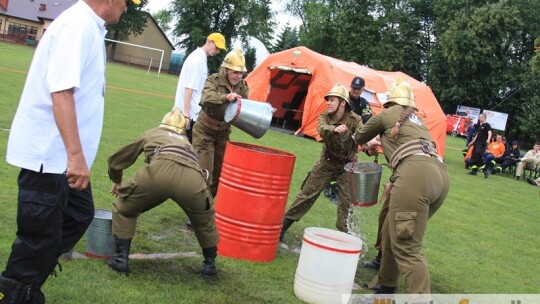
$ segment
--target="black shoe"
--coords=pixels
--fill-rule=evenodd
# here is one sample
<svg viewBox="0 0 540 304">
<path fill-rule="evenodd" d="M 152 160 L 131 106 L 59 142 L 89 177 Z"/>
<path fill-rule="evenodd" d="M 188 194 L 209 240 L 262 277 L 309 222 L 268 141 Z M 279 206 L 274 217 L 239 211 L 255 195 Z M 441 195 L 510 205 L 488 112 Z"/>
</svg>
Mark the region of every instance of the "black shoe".
<svg viewBox="0 0 540 304">
<path fill-rule="evenodd" d="M 26 285 L 19 281 L 0 276 L 0 303 L 13 304 L 22 303 L 26 303 L 30 298 L 30 296 L 32 285 Z"/>
<path fill-rule="evenodd" d="M 203 248 L 203 257 L 204 255 L 203 267 L 201 273 L 204 278 L 211 278 L 216 276 L 217 274 L 217 269 L 215 260 L 217 256 L 217 247 L 213 247 L 209 248 Z"/>
<path fill-rule="evenodd" d="M 520 176 L 515 176 L 515 180 L 519 181 L 520 180 Z"/>
<path fill-rule="evenodd" d="M 130 272 L 128 263 L 131 241 L 131 239 L 119 239 L 115 237 L 115 253 L 113 257 L 107 263 L 109 267 L 118 272 L 125 275 L 129 275 Z"/>
<path fill-rule="evenodd" d="M 382 286 L 378 284 L 371 290 L 375 291 L 375 294 L 395 294 L 396 292 L 397 287 L 394 287 Z"/>
<path fill-rule="evenodd" d="M 293 220 L 286 218 L 283 219 L 282 227 L 279 238 L 279 242 L 283 242 L 284 236 L 286 232 L 289 228 L 294 222 Z"/>
<path fill-rule="evenodd" d="M 538 186 L 538 185 L 535 180 L 534 180 L 531 178 L 527 177 L 526 179 L 528 183 L 534 186 Z"/>
<path fill-rule="evenodd" d="M 193 228 L 190 220 L 188 218 L 188 220 L 185 225 L 185 228 L 190 231 L 193 231 Z"/>
<path fill-rule="evenodd" d="M 477 172 L 475 171 L 471 171 L 466 173 L 469 175 L 476 176 L 477 174 Z"/>
<path fill-rule="evenodd" d="M 369 262 L 364 262 L 363 265 L 366 268 L 377 270 L 379 270 L 380 266 L 380 259 L 379 261 L 376 257 L 375 259 Z"/>
<path fill-rule="evenodd" d="M 484 170 L 484 178 L 488 178 L 490 174 L 490 169 L 485 168 L 487 169 Z"/>
</svg>

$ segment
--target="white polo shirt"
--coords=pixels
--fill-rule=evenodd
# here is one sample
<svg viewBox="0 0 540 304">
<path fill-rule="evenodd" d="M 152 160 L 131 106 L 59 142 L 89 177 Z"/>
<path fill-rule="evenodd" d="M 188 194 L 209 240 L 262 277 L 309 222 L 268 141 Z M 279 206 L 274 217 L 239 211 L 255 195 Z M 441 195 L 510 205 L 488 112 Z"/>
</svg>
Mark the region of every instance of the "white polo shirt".
<svg viewBox="0 0 540 304">
<path fill-rule="evenodd" d="M 174 106 L 183 112 L 184 108 L 184 104 L 185 88 L 189 88 L 193 90 L 190 103 L 190 118 L 193 120 L 197 120 L 201 107 L 199 104 L 205 82 L 208 76 L 207 56 L 203 49 L 199 47 L 190 54 L 184 61 L 178 82 Z"/>
<path fill-rule="evenodd" d="M 43 165 L 43 173 L 63 173 L 67 167 L 67 153 L 53 115 L 51 93 L 74 88 L 74 95 L 79 135 L 88 167 L 92 165 L 96 156 L 102 129 L 104 105 L 105 71 L 106 58 L 104 40 L 106 32 L 105 23 L 84 1 L 79 1 L 64 12 L 52 22 L 39 42 L 27 78 L 16 114 L 12 124 L 8 142 L 6 161 L 13 165 L 38 172 Z"/>
</svg>

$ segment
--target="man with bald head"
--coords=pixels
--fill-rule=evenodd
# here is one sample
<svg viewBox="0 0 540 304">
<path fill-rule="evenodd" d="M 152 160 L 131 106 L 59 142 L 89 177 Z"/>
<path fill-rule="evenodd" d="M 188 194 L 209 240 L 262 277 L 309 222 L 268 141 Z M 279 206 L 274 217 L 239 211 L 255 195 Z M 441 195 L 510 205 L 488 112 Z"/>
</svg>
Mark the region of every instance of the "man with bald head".
<svg viewBox="0 0 540 304">
<path fill-rule="evenodd" d="M 96 156 L 103 122 L 106 58 L 104 41 L 107 25 L 118 22 L 122 14 L 127 11 L 128 5 L 139 4 L 140 0 L 86 0 L 78 2 L 66 10 L 52 22 L 38 44 L 11 128 L 6 157 L 7 163 L 21 168 L 18 178 L 17 232 L 6 266 L 0 277 L 0 303 L 45 303 L 45 296 L 40 289 L 57 264 L 59 256 L 73 248 L 85 232 L 94 217 L 94 206 L 90 183 L 90 168 Z"/>
</svg>

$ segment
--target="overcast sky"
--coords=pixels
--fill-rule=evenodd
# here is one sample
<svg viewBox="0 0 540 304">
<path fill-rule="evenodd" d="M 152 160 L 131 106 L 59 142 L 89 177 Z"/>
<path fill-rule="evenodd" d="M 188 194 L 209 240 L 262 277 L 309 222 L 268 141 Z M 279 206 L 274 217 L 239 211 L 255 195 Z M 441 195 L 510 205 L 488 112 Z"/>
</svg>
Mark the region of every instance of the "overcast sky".
<svg viewBox="0 0 540 304">
<path fill-rule="evenodd" d="M 173 0 L 149 0 L 147 5 L 145 7 L 151 14 L 155 13 L 161 9 L 165 8 Z M 298 20 L 286 14 L 282 13 L 278 13 L 277 17 L 278 21 L 278 28 L 284 25 L 288 22 L 292 26 L 296 26 L 300 24 Z M 282 9 L 282 5 L 279 0 L 273 0 L 271 8 L 275 10 Z"/>
</svg>

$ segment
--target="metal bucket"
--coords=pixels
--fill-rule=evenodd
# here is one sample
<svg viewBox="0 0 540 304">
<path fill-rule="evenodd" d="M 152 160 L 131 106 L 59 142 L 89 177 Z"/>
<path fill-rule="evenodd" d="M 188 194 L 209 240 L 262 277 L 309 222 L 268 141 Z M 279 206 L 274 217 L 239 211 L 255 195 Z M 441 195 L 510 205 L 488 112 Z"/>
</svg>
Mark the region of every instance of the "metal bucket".
<svg viewBox="0 0 540 304">
<path fill-rule="evenodd" d="M 352 204 L 356 206 L 366 207 L 376 205 L 383 167 L 377 163 L 369 162 L 356 162 L 346 164 L 344 168 L 347 174 Z"/>
<path fill-rule="evenodd" d="M 112 232 L 112 211 L 101 209 L 96 209 L 94 218 L 89 227 L 86 233 L 86 256 L 94 258 L 109 258 L 113 256 L 114 250 L 114 238 Z"/>
<path fill-rule="evenodd" d="M 235 102 L 232 102 L 227 106 L 224 117 L 225 121 L 230 123 L 257 139 L 263 136 L 270 126 L 273 114 L 275 110 L 269 103 L 255 101 L 246 99 L 242 99 Z"/>
</svg>

